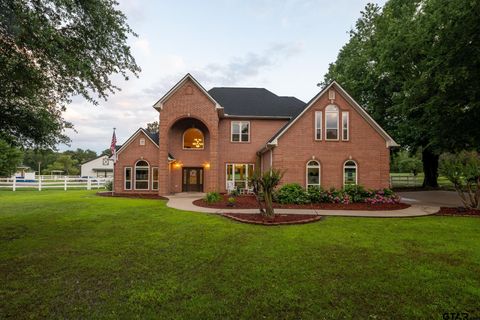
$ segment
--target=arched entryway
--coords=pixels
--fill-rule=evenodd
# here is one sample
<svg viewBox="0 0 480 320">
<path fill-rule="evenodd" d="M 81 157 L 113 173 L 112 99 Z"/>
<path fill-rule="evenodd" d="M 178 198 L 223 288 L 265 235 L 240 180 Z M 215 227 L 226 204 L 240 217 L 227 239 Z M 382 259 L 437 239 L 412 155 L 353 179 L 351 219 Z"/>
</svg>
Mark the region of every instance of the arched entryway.
<svg viewBox="0 0 480 320">
<path fill-rule="evenodd" d="M 210 165 L 210 145 L 211 141 L 209 128 L 199 119 L 190 117 L 186 117 L 178 120 L 171 126 L 168 132 L 168 150 L 175 160 L 171 160 L 170 169 L 170 189 L 174 192 L 203 192 L 205 189 L 205 185 L 208 180 L 208 176 L 206 172 Z"/>
</svg>

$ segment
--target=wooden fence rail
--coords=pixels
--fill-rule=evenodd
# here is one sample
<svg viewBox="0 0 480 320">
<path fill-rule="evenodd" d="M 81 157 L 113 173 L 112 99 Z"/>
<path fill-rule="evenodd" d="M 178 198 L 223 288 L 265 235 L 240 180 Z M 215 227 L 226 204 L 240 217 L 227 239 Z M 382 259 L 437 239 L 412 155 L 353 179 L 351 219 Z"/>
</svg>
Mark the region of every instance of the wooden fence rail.
<svg viewBox="0 0 480 320">
<path fill-rule="evenodd" d="M 0 189 L 10 189 L 14 191 L 21 188 L 25 188 L 36 189 L 41 192 L 44 189 L 62 189 L 66 190 L 71 189 L 84 189 L 88 190 L 95 189 L 101 189 L 105 188 L 106 183 L 112 180 L 111 178 L 103 178 L 87 177 L 87 178 L 67 176 L 61 177 L 60 176 L 47 178 L 43 176 L 40 176 L 35 179 L 29 180 L 18 178 L 0 178 Z"/>
</svg>

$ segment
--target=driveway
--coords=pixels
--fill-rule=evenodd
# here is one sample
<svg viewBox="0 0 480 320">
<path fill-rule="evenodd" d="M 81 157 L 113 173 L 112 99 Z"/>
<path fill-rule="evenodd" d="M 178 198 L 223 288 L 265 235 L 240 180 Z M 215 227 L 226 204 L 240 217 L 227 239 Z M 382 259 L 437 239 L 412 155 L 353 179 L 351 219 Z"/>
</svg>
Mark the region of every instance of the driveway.
<svg viewBox="0 0 480 320">
<path fill-rule="evenodd" d="M 402 197 L 402 202 L 407 203 L 412 205 L 431 206 L 439 207 L 443 206 L 448 207 L 453 207 L 462 206 L 462 203 L 457 193 L 453 191 L 416 191 L 412 192 L 398 192 L 398 195 Z"/>
</svg>

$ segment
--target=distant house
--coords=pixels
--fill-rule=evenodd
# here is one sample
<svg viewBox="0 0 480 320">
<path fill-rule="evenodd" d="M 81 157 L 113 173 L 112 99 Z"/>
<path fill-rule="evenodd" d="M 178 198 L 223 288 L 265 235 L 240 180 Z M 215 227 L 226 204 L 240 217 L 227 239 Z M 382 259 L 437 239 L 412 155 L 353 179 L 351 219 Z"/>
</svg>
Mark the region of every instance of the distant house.
<svg viewBox="0 0 480 320">
<path fill-rule="evenodd" d="M 337 82 L 333 81 L 306 103 L 296 98 L 279 96 L 263 88 L 237 88 L 217 87 L 207 91 L 189 73 L 153 106 L 159 113 L 159 132 L 152 133 L 140 128 L 118 149 L 115 167 L 114 193 L 156 193 L 160 195 L 189 191 L 218 191 L 223 192 L 235 189 L 242 191 L 251 187 L 249 180 L 255 170 L 266 172 L 274 167 L 285 172 L 281 183 L 298 183 L 305 187 L 341 188 L 346 185 L 360 184 L 368 188 L 385 188 L 389 186 L 389 170 L 390 148 L 398 145 Z"/>
<path fill-rule="evenodd" d="M 107 156 L 101 156 L 97 158 L 84 163 L 81 166 L 81 176 L 84 177 L 113 177 L 113 163 L 112 159 Z"/>
</svg>

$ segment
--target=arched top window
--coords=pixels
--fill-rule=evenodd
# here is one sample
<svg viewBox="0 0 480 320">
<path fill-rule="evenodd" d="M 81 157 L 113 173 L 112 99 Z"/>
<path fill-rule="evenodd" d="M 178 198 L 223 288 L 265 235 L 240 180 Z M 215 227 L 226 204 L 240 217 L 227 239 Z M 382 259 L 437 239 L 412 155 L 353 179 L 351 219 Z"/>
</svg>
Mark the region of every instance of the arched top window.
<svg viewBox="0 0 480 320">
<path fill-rule="evenodd" d="M 337 106 L 333 105 L 330 105 L 325 108 L 325 124 L 326 136 L 326 140 L 338 140 L 339 138 L 339 110 Z"/>
<path fill-rule="evenodd" d="M 204 148 L 204 136 L 201 130 L 200 130 L 196 128 L 189 128 L 184 132 L 183 137 L 183 149 L 203 150 Z"/>
<path fill-rule="evenodd" d="M 320 185 L 320 163 L 315 160 L 311 160 L 307 163 L 306 168 L 306 183 L 307 189 L 310 187 L 319 187 Z"/>
<path fill-rule="evenodd" d="M 357 164 L 355 161 L 351 160 L 347 160 L 344 164 L 344 186 L 347 185 L 354 185 L 358 184 Z"/>
<path fill-rule="evenodd" d="M 148 190 L 149 188 L 149 170 L 150 170 L 148 162 L 144 160 L 140 160 L 136 162 L 135 167 L 135 190 Z"/>
<path fill-rule="evenodd" d="M 142 160 L 140 160 L 134 165 L 137 167 L 148 167 L 149 165 L 146 161 Z"/>
</svg>

